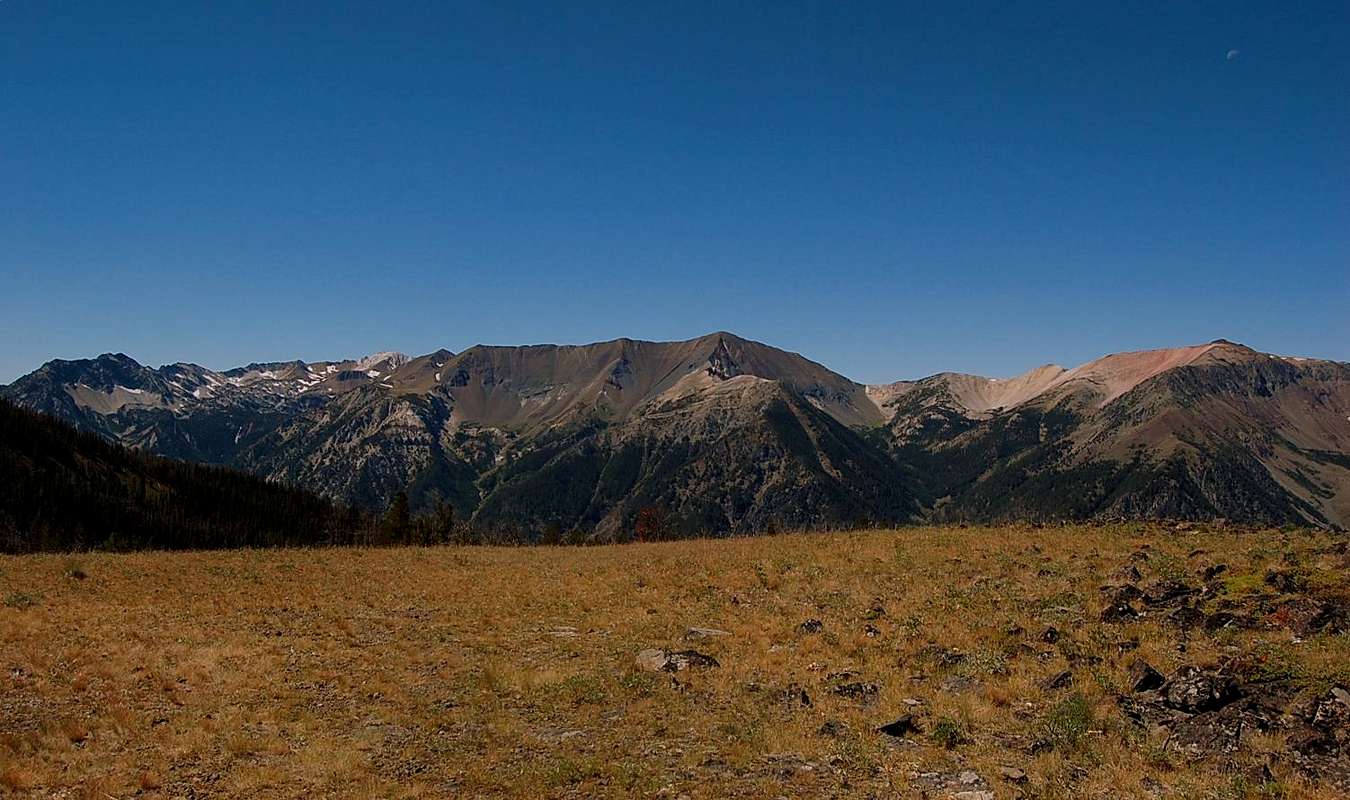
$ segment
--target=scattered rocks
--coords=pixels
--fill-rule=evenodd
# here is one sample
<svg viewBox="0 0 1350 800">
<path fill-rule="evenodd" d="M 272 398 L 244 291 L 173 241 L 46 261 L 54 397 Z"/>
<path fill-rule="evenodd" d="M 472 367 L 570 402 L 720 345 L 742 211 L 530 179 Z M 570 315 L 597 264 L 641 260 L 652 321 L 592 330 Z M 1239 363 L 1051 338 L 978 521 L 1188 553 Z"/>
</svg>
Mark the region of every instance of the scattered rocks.
<svg viewBox="0 0 1350 800">
<path fill-rule="evenodd" d="M 944 792 L 954 800 L 995 800 L 995 794 L 984 779 L 974 770 L 964 770 L 956 773 L 925 772 L 916 774 L 913 779 L 913 787 L 925 793 Z"/>
<path fill-rule="evenodd" d="M 1186 631 L 1201 626 L 1206 618 L 1204 612 L 1192 605 L 1183 605 L 1169 613 L 1165 620 L 1168 624 Z"/>
<path fill-rule="evenodd" d="M 968 660 L 968 655 L 959 649 L 934 645 L 928 645 L 921 649 L 918 654 L 919 659 L 929 660 L 941 669 L 950 669 Z"/>
<path fill-rule="evenodd" d="M 1145 661 L 1141 659 L 1135 659 L 1129 667 L 1129 676 L 1131 691 L 1137 693 L 1156 690 L 1164 684 L 1165 680 L 1164 676 Z"/>
<path fill-rule="evenodd" d="M 1321 631 L 1342 632 L 1350 628 L 1350 612 L 1346 608 L 1338 607 L 1314 598 L 1304 596 L 1285 601 L 1276 607 L 1269 616 L 1269 620 L 1276 625 L 1287 628 L 1299 636 L 1307 636 Z"/>
<path fill-rule="evenodd" d="M 1228 570 L 1227 564 L 1215 564 L 1204 569 L 1202 573 L 1202 580 L 1207 582 L 1214 579 Z"/>
<path fill-rule="evenodd" d="M 873 625 L 869 624 L 864 626 L 863 632 L 866 637 L 871 638 L 875 638 L 881 636 L 881 631 Z"/>
<path fill-rule="evenodd" d="M 1303 592 L 1307 588 L 1305 579 L 1293 571 L 1286 569 L 1273 569 L 1268 571 L 1264 579 L 1265 583 L 1278 591 L 1288 594 L 1295 594 Z"/>
<path fill-rule="evenodd" d="M 866 703 L 874 702 L 879 693 L 879 688 L 876 684 L 863 682 L 852 682 L 835 686 L 832 691 L 836 695 Z"/>
<path fill-rule="evenodd" d="M 1151 583 L 1144 591 L 1144 604 L 1151 606 L 1165 606 L 1174 604 L 1183 599 L 1198 593 L 1198 589 L 1176 580 L 1163 579 Z"/>
<path fill-rule="evenodd" d="M 1250 627 L 1250 621 L 1229 612 L 1220 611 L 1209 615 L 1203 620 L 1203 626 L 1206 632 L 1212 634 L 1228 629 Z"/>
<path fill-rule="evenodd" d="M 638 653 L 634 663 L 640 670 L 654 672 L 677 672 L 692 668 L 698 669 L 720 668 L 720 663 L 713 657 L 694 650 L 670 651 L 659 649 L 647 649 Z"/>
<path fill-rule="evenodd" d="M 810 696 L 806 689 L 798 684 L 793 683 L 774 693 L 779 703 L 789 710 L 795 707 L 812 707 L 812 702 Z"/>
<path fill-rule="evenodd" d="M 823 622 L 818 619 L 812 618 L 804 621 L 797 626 L 797 632 L 804 634 L 815 634 L 823 631 Z"/>
</svg>

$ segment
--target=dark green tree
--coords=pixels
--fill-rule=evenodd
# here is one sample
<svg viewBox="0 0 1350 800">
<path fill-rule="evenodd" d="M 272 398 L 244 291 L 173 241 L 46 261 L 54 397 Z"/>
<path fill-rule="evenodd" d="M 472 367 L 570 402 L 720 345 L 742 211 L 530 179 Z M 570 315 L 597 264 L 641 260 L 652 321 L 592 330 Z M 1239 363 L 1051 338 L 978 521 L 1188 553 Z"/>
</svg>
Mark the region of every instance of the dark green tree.
<svg viewBox="0 0 1350 800">
<path fill-rule="evenodd" d="M 381 528 L 383 543 L 408 543 L 412 529 L 409 502 L 406 492 L 400 491 L 393 498 L 384 516 Z"/>
</svg>

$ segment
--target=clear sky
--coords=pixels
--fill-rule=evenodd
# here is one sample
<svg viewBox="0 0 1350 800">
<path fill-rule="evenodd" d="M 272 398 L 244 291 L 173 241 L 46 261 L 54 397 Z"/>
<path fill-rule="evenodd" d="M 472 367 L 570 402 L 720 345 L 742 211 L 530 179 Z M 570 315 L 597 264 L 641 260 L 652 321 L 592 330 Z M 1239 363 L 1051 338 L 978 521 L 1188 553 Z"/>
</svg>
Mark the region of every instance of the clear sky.
<svg viewBox="0 0 1350 800">
<path fill-rule="evenodd" d="M 0 0 L 0 383 L 47 361 L 121 350 L 148 364 L 185 360 L 220 368 L 256 360 L 336 358 L 391 348 L 415 353 L 473 345 L 687 338 L 722 328 L 805 354 L 859 380 L 877 382 L 951 369 L 1002 376 L 1049 361 L 1070 365 L 1110 352 L 1230 338 L 1267 351 L 1350 360 L 1350 3 L 1327 2 L 649 3 L 547 3 Z"/>
</svg>

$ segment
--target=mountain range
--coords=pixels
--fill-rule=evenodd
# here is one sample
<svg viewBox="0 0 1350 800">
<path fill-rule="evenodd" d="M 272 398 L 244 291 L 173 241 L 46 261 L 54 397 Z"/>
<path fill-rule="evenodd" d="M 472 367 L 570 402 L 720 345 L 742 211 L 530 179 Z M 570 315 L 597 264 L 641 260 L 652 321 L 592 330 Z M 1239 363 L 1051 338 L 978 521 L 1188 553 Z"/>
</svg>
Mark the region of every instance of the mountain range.
<svg viewBox="0 0 1350 800">
<path fill-rule="evenodd" d="M 794 353 L 721 332 L 678 343 L 618 339 L 589 345 L 480 346 L 413 357 L 388 352 L 345 361 L 257 363 L 221 372 L 185 363 L 149 368 L 122 354 L 48 363 L 0 390 L 0 396 L 132 447 L 182 460 L 228 466 L 376 510 L 404 491 L 416 510 L 447 502 L 475 524 L 536 532 L 576 531 L 602 541 L 630 538 L 642 515 L 648 534 L 665 536 L 904 522 L 1134 518 L 1211 519 L 1342 528 L 1350 525 L 1350 364 L 1265 354 L 1231 342 L 1110 355 L 1070 369 L 1048 365 L 1006 380 L 951 373 L 882 385 L 862 385 Z"/>
</svg>

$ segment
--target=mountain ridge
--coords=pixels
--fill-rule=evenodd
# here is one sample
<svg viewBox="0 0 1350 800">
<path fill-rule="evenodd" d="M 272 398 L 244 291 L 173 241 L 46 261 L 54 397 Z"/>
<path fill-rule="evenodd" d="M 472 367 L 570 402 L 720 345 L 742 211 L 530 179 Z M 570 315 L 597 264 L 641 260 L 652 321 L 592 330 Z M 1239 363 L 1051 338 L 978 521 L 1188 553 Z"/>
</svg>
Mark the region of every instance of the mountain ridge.
<svg viewBox="0 0 1350 800">
<path fill-rule="evenodd" d="M 1350 525 L 1350 363 L 1269 355 L 1222 339 L 1199 345 L 1115 353 L 1069 368 L 1049 364 L 1003 379 L 946 372 L 910 381 L 865 386 L 803 356 L 723 331 L 666 343 L 626 338 L 581 345 L 481 345 L 414 356 L 385 352 L 339 361 L 254 363 L 219 372 L 183 362 L 150 369 L 121 353 L 74 361 L 53 360 L 1 390 L 1 395 L 126 444 L 178 458 L 233 466 L 377 509 L 406 489 L 417 507 L 448 501 L 487 524 L 585 530 L 604 538 L 623 538 L 644 508 L 658 508 L 676 532 L 730 532 L 797 525 L 951 519 L 1214 516 L 1337 527 Z"/>
</svg>

